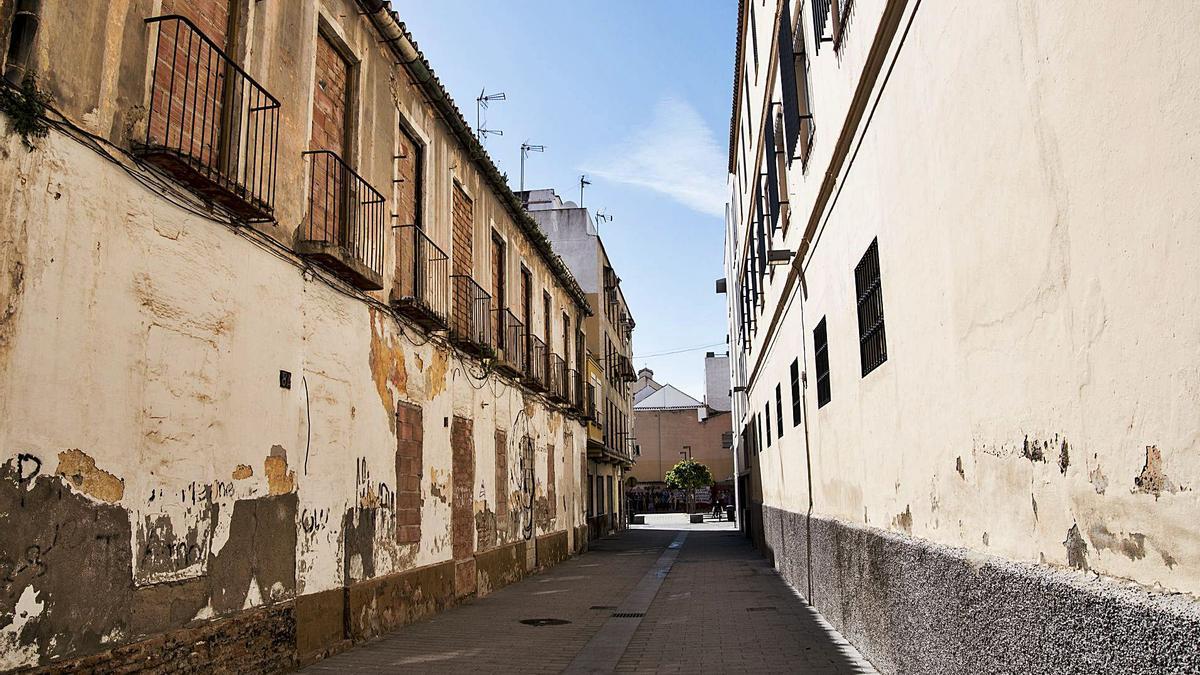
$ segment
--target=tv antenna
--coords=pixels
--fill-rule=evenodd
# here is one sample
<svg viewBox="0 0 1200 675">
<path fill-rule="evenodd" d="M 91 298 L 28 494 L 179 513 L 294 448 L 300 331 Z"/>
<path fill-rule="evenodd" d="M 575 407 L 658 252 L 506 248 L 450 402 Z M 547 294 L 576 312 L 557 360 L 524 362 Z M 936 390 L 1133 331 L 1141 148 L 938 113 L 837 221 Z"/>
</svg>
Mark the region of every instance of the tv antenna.
<svg viewBox="0 0 1200 675">
<path fill-rule="evenodd" d="M 481 143 L 486 140 L 487 135 L 494 135 L 503 136 L 503 130 L 492 130 L 484 128 L 481 121 L 481 111 L 489 108 L 489 103 L 493 101 L 506 101 L 506 94 L 502 92 L 487 94 L 485 87 L 476 99 L 477 107 L 477 114 L 476 133 L 479 138 Z"/>
<path fill-rule="evenodd" d="M 601 223 L 606 222 L 612 222 L 614 217 L 612 215 L 604 213 L 604 209 L 599 209 L 594 216 L 596 231 L 599 233 Z"/>
<path fill-rule="evenodd" d="M 531 151 L 540 153 L 545 151 L 545 146 L 538 144 L 529 144 L 527 141 L 521 145 L 520 182 L 520 191 L 525 192 L 525 161 Z"/>
<path fill-rule="evenodd" d="M 591 184 L 591 181 L 586 179 L 586 174 L 580 175 L 580 201 L 579 206 L 582 208 L 584 205 L 584 190 L 586 186 Z"/>
</svg>

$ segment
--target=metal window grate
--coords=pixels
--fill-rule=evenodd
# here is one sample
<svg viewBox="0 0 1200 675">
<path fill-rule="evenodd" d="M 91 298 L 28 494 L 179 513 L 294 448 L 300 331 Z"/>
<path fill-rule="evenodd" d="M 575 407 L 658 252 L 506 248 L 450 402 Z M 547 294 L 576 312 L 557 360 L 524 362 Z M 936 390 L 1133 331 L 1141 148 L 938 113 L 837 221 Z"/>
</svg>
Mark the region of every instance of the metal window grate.
<svg viewBox="0 0 1200 675">
<path fill-rule="evenodd" d="M 823 317 L 816 327 L 813 332 L 818 408 L 822 407 L 831 401 L 830 375 L 829 368 L 826 319 Z"/>
<path fill-rule="evenodd" d="M 881 278 L 876 238 L 870 245 L 855 269 L 861 369 L 863 378 L 887 360 L 886 342 L 882 301 Z"/>
<path fill-rule="evenodd" d="M 640 618 L 645 616 L 645 612 L 615 612 L 610 616 L 613 618 Z"/>
<path fill-rule="evenodd" d="M 764 417 L 766 437 L 766 447 L 771 447 L 772 443 L 771 418 L 770 415 L 770 404 L 769 399 L 764 408 Z"/>
<path fill-rule="evenodd" d="M 778 383 L 775 389 L 776 413 L 776 421 L 777 437 L 781 440 L 784 432 L 784 424 L 782 404 L 782 394 L 781 385 Z"/>
<path fill-rule="evenodd" d="M 798 359 L 794 359 L 790 367 L 792 403 L 792 414 L 793 426 L 798 426 L 801 421 L 801 412 L 800 383 L 799 366 Z"/>
</svg>

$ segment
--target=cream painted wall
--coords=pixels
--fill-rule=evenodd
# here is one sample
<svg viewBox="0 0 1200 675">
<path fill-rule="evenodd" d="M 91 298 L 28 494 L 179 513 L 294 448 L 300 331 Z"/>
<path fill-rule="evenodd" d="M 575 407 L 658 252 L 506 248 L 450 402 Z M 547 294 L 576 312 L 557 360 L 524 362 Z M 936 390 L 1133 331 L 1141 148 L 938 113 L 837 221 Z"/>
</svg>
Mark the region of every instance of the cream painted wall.
<svg viewBox="0 0 1200 675">
<path fill-rule="evenodd" d="M 908 3 L 896 41 L 912 23 L 898 59 L 894 42 L 885 61 L 886 88 L 875 86 L 864 122 L 804 265 L 808 296 L 780 298 L 786 266 L 768 284 L 765 322 L 779 302 L 789 303 L 779 331 L 767 345 L 762 323 L 746 368 L 763 359 L 747 402 L 757 413 L 783 382 L 786 410 L 790 362 L 805 358 L 814 512 L 1016 559 L 1066 566 L 1071 527 L 1084 537 L 1090 570 L 1170 590 L 1200 593 L 1200 541 L 1191 525 L 1200 506 L 1197 394 L 1200 278 L 1196 264 L 1200 141 L 1190 130 L 1200 109 L 1200 52 L 1189 29 L 1200 21 L 1200 8 L 1181 2 L 1154 12 L 1126 4 L 947 3 Z M 803 220 L 771 247 L 796 250 L 885 3 L 857 0 L 843 52 L 810 54 L 817 134 L 807 177 L 789 174 L 790 202 Z M 889 361 L 863 379 L 859 372 L 853 268 L 875 236 L 879 244 Z M 783 440 L 759 455 L 766 503 L 801 513 L 809 508 L 804 436 L 788 427 Z M 828 321 L 832 402 L 817 410 L 811 330 L 823 316 Z M 811 46 L 811 12 L 802 16 Z"/>
</svg>

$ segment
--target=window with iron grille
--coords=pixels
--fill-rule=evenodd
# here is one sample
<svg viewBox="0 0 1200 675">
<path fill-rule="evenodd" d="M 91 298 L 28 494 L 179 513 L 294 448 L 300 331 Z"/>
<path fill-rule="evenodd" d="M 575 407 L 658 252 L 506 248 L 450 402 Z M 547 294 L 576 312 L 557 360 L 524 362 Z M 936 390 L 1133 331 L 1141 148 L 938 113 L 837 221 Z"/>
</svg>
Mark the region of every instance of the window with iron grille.
<svg viewBox="0 0 1200 675">
<path fill-rule="evenodd" d="M 814 330 L 813 335 L 818 407 L 819 408 L 830 402 L 831 394 L 829 364 L 827 346 L 827 334 L 826 319 L 822 318 Z"/>
<path fill-rule="evenodd" d="M 870 245 L 855 269 L 858 325 L 859 329 L 861 372 L 864 377 L 887 360 L 886 342 L 882 301 L 881 278 L 876 238 Z"/>
<path fill-rule="evenodd" d="M 798 359 L 792 361 L 790 369 L 792 402 L 792 414 L 793 426 L 798 426 L 801 421 L 801 407 L 799 366 Z"/>
<path fill-rule="evenodd" d="M 775 391 L 776 409 L 776 423 L 777 437 L 781 440 L 784 433 L 784 426 L 782 406 L 782 394 L 781 385 L 777 384 Z"/>
<path fill-rule="evenodd" d="M 772 445 L 771 420 L 770 413 L 770 403 L 769 401 L 765 404 L 764 411 L 764 417 L 766 440 L 766 446 L 769 447 Z"/>
</svg>

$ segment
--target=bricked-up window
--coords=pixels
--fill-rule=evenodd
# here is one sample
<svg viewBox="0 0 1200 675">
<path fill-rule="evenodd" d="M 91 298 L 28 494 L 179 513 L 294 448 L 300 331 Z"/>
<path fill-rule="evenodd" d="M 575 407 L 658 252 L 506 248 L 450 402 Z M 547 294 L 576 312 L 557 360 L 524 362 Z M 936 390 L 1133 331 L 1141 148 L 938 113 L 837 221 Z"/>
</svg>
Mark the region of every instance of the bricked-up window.
<svg viewBox="0 0 1200 675">
<path fill-rule="evenodd" d="M 801 421 L 801 408 L 802 406 L 800 392 L 800 375 L 798 358 L 792 362 L 790 367 L 792 406 L 792 414 L 793 426 L 798 426 Z"/>
<path fill-rule="evenodd" d="M 778 383 L 775 389 L 776 413 L 777 437 L 781 440 L 784 433 L 784 422 L 783 418 L 781 385 Z"/>
<path fill-rule="evenodd" d="M 823 317 L 814 330 L 813 335 L 818 407 L 819 408 L 830 402 L 831 398 L 830 378 L 828 354 L 826 319 Z"/>
<path fill-rule="evenodd" d="M 547 445 L 547 494 L 549 513 L 550 518 L 556 517 L 557 510 L 556 477 L 556 454 L 554 445 Z"/>
<path fill-rule="evenodd" d="M 772 443 L 771 417 L 770 414 L 770 403 L 769 401 L 765 404 L 763 417 L 766 437 L 766 447 L 771 447 Z"/>
<path fill-rule="evenodd" d="M 501 349 L 506 348 L 505 339 L 507 335 L 503 310 L 507 309 L 507 292 L 506 281 L 507 269 L 506 246 L 505 242 L 499 233 L 493 230 L 491 236 L 492 249 L 491 263 L 493 306 L 493 315 L 491 319 L 494 323 L 493 334 L 496 338 Z"/>
<path fill-rule="evenodd" d="M 423 440 L 422 409 L 418 406 L 399 402 L 396 411 L 397 428 L 396 475 L 396 535 L 398 543 L 419 543 L 421 538 L 421 510 L 422 506 L 421 483 L 423 472 Z"/>
<path fill-rule="evenodd" d="M 508 518 L 508 501 L 510 488 L 508 470 L 507 433 L 502 429 L 497 429 L 494 434 L 495 444 L 495 471 L 496 493 L 496 512 L 497 528 L 501 530 L 507 530 Z"/>
<path fill-rule="evenodd" d="M 864 377 L 887 360 L 887 356 L 881 284 L 881 278 L 876 238 L 870 245 L 855 269 L 858 325 L 859 329 L 861 373 Z"/>
</svg>

